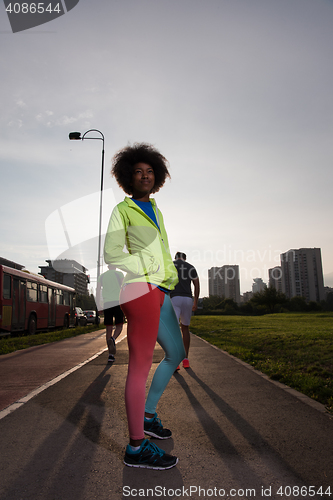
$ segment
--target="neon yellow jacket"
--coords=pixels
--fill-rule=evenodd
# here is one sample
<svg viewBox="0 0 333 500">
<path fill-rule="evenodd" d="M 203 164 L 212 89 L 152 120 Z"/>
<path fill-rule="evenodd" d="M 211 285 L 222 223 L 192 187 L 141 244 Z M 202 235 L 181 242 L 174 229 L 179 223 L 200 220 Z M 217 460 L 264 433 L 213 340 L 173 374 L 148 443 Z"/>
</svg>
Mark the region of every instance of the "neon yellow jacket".
<svg viewBox="0 0 333 500">
<path fill-rule="evenodd" d="M 164 288 L 168 290 L 173 290 L 178 281 L 178 273 L 173 263 L 169 248 L 168 240 L 164 225 L 162 213 L 158 210 L 155 199 L 150 198 L 160 229 L 138 206 L 131 198 L 125 196 L 125 200 L 115 207 L 111 215 L 104 245 L 104 259 L 107 264 L 112 264 L 127 273 L 123 284 L 135 282 L 147 282 Z"/>
</svg>

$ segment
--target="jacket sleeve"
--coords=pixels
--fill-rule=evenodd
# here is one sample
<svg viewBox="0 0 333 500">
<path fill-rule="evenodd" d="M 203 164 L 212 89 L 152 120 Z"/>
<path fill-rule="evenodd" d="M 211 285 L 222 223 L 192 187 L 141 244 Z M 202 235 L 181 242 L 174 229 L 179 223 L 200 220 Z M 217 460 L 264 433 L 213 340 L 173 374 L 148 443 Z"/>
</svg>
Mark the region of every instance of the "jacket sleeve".
<svg viewBox="0 0 333 500">
<path fill-rule="evenodd" d="M 132 254 L 124 251 L 124 247 L 128 247 L 127 236 L 127 231 L 129 224 L 126 215 L 116 206 L 112 212 L 105 240 L 104 249 L 104 259 L 106 263 L 115 265 L 124 272 L 139 276 L 143 276 L 155 273 L 158 269 L 158 265 L 153 257 L 144 260 L 140 258 L 140 254 Z"/>
</svg>

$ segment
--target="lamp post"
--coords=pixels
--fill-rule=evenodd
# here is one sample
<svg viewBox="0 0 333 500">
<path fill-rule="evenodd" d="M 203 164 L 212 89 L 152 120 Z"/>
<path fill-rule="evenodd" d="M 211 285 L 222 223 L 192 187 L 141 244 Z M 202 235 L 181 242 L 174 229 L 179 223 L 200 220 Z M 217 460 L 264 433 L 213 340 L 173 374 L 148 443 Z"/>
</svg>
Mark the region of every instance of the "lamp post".
<svg viewBox="0 0 333 500">
<path fill-rule="evenodd" d="M 101 257 L 101 240 L 102 218 L 102 206 L 103 188 L 104 166 L 104 136 L 102 132 L 96 129 L 91 129 L 87 131 L 81 136 L 81 132 L 72 132 L 68 135 L 70 140 L 83 140 L 87 139 L 96 140 L 102 140 L 103 144 L 102 151 L 102 157 L 101 176 L 100 199 L 100 205 L 99 226 L 98 249 L 97 270 L 97 283 L 99 278 L 101 265 L 100 261 Z M 86 135 L 92 132 L 100 133 L 100 137 L 89 137 Z"/>
</svg>

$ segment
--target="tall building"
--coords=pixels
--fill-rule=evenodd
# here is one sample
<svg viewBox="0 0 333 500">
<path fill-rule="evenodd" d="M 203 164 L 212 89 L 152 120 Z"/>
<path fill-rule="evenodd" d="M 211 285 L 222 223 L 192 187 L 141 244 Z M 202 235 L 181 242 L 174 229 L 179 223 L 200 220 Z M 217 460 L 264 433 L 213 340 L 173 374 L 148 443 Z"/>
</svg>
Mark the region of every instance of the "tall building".
<svg viewBox="0 0 333 500">
<path fill-rule="evenodd" d="M 262 278 L 255 278 L 253 279 L 254 283 L 252 285 L 252 292 L 255 293 L 259 293 L 265 290 L 267 287 L 266 283 L 263 282 Z"/>
<path fill-rule="evenodd" d="M 282 270 L 281 266 L 275 266 L 275 267 L 268 270 L 269 278 L 269 287 L 274 288 L 278 291 L 282 293 Z"/>
<path fill-rule="evenodd" d="M 219 279 L 217 278 L 219 269 L 221 268 L 217 267 L 213 267 L 208 270 L 208 281 L 209 293 L 209 297 L 214 296 L 221 296 L 221 292 L 219 284 Z"/>
<path fill-rule="evenodd" d="M 292 249 L 282 254 L 281 255 L 282 283 L 282 290 L 288 298 L 297 297 L 303 297 L 307 302 L 312 301 L 319 302 L 325 299 L 321 253 L 321 248 L 302 248 L 300 249 Z"/>
<path fill-rule="evenodd" d="M 86 273 L 86 268 L 80 264 L 73 260 L 62 259 L 64 260 L 55 260 L 51 262 L 51 260 L 46 260 L 49 266 L 39 266 L 40 270 L 40 274 L 49 280 L 66 285 L 75 289 L 78 294 L 84 295 L 88 295 L 88 283 L 90 282 L 89 277 Z"/>
<path fill-rule="evenodd" d="M 239 269 L 239 265 L 226 265 L 221 267 L 213 267 L 208 270 L 209 288 L 209 296 L 213 296 L 213 295 L 225 298 L 229 298 L 233 299 L 236 303 L 240 304 L 240 290 Z"/>
</svg>

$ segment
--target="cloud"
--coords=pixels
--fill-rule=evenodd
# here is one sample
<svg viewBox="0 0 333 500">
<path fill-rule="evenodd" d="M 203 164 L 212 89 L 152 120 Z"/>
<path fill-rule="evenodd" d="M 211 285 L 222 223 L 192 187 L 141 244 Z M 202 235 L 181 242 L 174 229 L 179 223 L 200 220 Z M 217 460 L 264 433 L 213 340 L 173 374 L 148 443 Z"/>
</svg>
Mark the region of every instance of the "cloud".
<svg viewBox="0 0 333 500">
<path fill-rule="evenodd" d="M 20 108 L 24 108 L 26 107 L 26 103 L 22 100 L 18 100 L 20 101 L 17 101 L 16 105 L 18 105 L 16 106 Z"/>
</svg>

